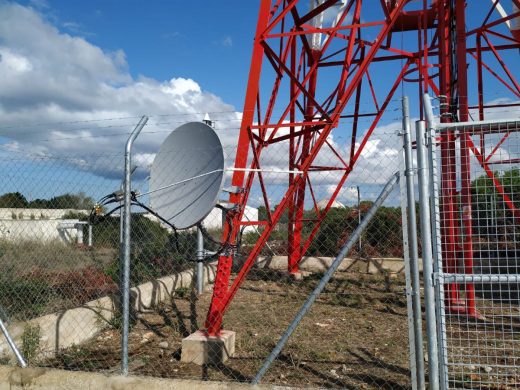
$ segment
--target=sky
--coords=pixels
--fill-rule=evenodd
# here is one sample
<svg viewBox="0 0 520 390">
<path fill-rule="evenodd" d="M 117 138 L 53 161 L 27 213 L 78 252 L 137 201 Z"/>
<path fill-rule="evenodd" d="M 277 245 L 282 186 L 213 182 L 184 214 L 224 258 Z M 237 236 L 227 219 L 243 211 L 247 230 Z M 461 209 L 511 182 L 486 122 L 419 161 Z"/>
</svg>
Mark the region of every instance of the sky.
<svg viewBox="0 0 520 390">
<path fill-rule="evenodd" d="M 122 175 L 122 151 L 129 132 L 144 113 L 151 118 L 135 146 L 136 180 L 144 182 L 156 152 L 170 131 L 187 121 L 201 120 L 204 113 L 210 112 L 231 164 L 236 144 L 246 86 L 259 2 L 253 0 L 199 1 L 144 1 L 128 0 L 123 3 L 113 0 L 68 1 L 62 0 L 0 0 L 0 160 L 0 173 L 6 180 L 1 192 L 20 191 L 30 198 L 55 196 L 73 190 L 99 197 L 118 188 Z M 354 201 L 356 195 L 352 187 L 362 183 L 364 192 L 370 192 L 370 185 L 381 186 L 396 168 L 400 141 L 396 134 L 400 127 L 400 103 L 396 97 L 376 134 L 370 141 L 342 196 L 344 200 Z M 269 152 L 271 164 L 265 168 L 276 169 L 286 164 L 287 151 L 272 148 Z M 337 179 L 333 173 L 322 179 L 320 197 L 327 196 Z M 377 89 L 386 85 L 392 79 L 378 75 L 373 79 Z M 329 141 L 341 147 L 341 134 Z M 273 183 L 286 180 L 271 174 Z M 324 163 L 332 157 L 329 153 L 321 156 Z"/>
<path fill-rule="evenodd" d="M 196 80 L 203 90 L 215 92 L 226 102 L 240 109 L 242 105 L 249 66 L 254 31 L 258 9 L 256 1 L 227 0 L 223 2 L 213 1 L 147 1 L 130 0 L 124 2 L 100 0 L 82 1 L 33 0 L 18 2 L 22 6 L 31 7 L 62 33 L 84 38 L 90 43 L 107 52 L 124 52 L 128 72 L 133 78 L 148 77 L 157 80 L 168 80 L 174 76 Z M 231 74 L 234 88 L 230 88 Z"/>
</svg>

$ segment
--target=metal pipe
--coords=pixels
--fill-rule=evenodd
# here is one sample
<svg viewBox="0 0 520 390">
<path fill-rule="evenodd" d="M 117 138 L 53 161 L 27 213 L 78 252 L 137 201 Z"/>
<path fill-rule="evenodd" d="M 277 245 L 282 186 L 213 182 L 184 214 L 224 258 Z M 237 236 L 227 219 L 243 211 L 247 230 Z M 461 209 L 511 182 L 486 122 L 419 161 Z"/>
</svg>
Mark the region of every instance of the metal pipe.
<svg viewBox="0 0 520 390">
<path fill-rule="evenodd" d="M 309 310 L 320 293 L 322 292 L 326 285 L 342 262 L 347 254 L 357 242 L 359 236 L 369 223 L 390 193 L 392 192 L 399 182 L 399 173 L 395 173 L 387 183 L 378 197 L 365 215 L 360 225 L 356 228 L 342 248 L 316 287 L 307 299 L 275 347 L 265 361 L 251 383 L 258 384 L 272 363 L 277 357 L 298 325 Z"/>
<path fill-rule="evenodd" d="M 15 355 L 19 363 L 22 368 L 26 368 L 27 364 L 21 353 L 17 347 L 14 341 L 11 337 L 1 317 L 0 318 L 0 328 L 6 339 L 8 344 Z"/>
<path fill-rule="evenodd" d="M 437 324 L 435 308 L 435 294 L 433 282 L 434 277 L 431 232 L 431 223 L 429 195 L 429 184 L 426 154 L 425 135 L 425 121 L 418 121 L 416 124 L 416 137 L 418 168 L 420 207 L 420 214 L 422 249 L 425 311 L 426 317 L 426 331 L 428 346 L 429 385 L 431 390 L 439 390 L 439 368 L 438 353 Z"/>
<path fill-rule="evenodd" d="M 422 317 L 420 287 L 420 278 L 418 262 L 418 246 L 415 201 L 414 178 L 413 159 L 412 154 L 411 127 L 410 122 L 408 97 L 404 96 L 402 101 L 403 119 L 403 139 L 405 163 L 405 171 L 408 213 L 407 214 L 407 220 L 409 232 L 409 255 L 410 267 L 413 321 L 414 336 L 415 342 L 415 361 L 417 373 L 417 389 L 425 389 L 424 368 L 424 356 L 422 330 Z"/>
<path fill-rule="evenodd" d="M 437 274 L 443 272 L 442 232 L 441 221 L 441 211 L 439 197 L 440 185 L 438 175 L 439 169 L 437 163 L 437 148 L 435 140 L 438 134 L 429 95 L 426 92 L 423 96 L 423 102 L 425 109 L 427 128 L 426 134 L 428 154 L 428 177 L 431 178 L 428 188 L 430 197 L 430 207 L 431 225 L 433 230 L 432 239 L 433 243 L 432 247 L 434 279 L 434 289 L 436 301 L 442 303 L 437 303 L 435 312 L 437 321 L 437 340 L 439 361 L 440 387 L 443 390 L 449 389 L 448 374 L 446 327 L 446 307 L 445 303 L 446 295 L 443 283 L 438 282 Z"/>
<path fill-rule="evenodd" d="M 92 247 L 92 231 L 93 227 L 92 229 L 92 224 L 89 223 L 88 226 L 88 247 Z"/>
<path fill-rule="evenodd" d="M 437 131 L 442 132 L 447 130 L 456 131 L 466 130 L 469 128 L 481 128 L 499 127 L 505 130 L 511 130 L 518 129 L 518 125 L 519 121 L 511 119 L 492 119 L 488 120 L 478 121 L 461 122 L 443 123 L 439 123 L 434 126 Z"/>
<path fill-rule="evenodd" d="M 403 241 L 403 255 L 404 265 L 405 285 L 406 297 L 407 319 L 408 346 L 409 354 L 408 358 L 409 362 L 411 386 L 412 390 L 416 390 L 417 386 L 417 373 L 415 355 L 415 336 L 413 324 L 413 318 L 412 291 L 410 267 L 409 233 L 407 216 L 408 216 L 407 190 L 406 186 L 405 173 L 406 170 L 405 165 L 404 147 L 400 152 L 399 161 L 400 182 L 399 184 L 400 196 L 401 218 Z"/>
<path fill-rule="evenodd" d="M 122 327 L 121 370 L 123 375 L 128 375 L 128 347 L 129 325 L 130 299 L 130 271 L 131 239 L 130 235 L 131 213 L 131 152 L 134 141 L 148 121 L 148 117 L 143 116 L 134 129 L 126 143 L 125 152 L 125 169 L 124 192 L 124 206 L 123 229 L 123 280 L 121 292 L 122 298 Z"/>
<path fill-rule="evenodd" d="M 357 192 L 357 198 L 358 218 L 358 227 L 361 223 L 361 211 L 360 204 L 361 202 L 360 189 L 359 185 L 356 186 Z M 362 246 L 362 238 L 360 234 L 358 242 L 358 254 L 361 258 Z"/>
<path fill-rule="evenodd" d="M 464 284 L 465 283 L 494 283 L 501 284 L 516 283 L 520 283 L 520 275 L 514 274 L 470 274 L 472 275 L 464 274 L 453 274 L 441 273 L 437 275 L 438 279 L 444 282 L 451 282 Z"/>
<path fill-rule="evenodd" d="M 273 173 L 288 174 L 286 173 L 299 174 L 303 174 L 303 171 L 291 170 L 262 169 L 244 168 L 245 169 L 238 168 L 227 168 L 223 169 L 219 169 L 211 171 L 185 179 L 164 186 L 150 191 L 141 193 L 136 196 L 141 197 L 176 186 L 210 175 L 222 172 L 233 171 L 254 172 Z"/>
<path fill-rule="evenodd" d="M 197 279 L 197 294 L 199 295 L 203 293 L 204 287 L 204 266 L 203 262 L 204 256 L 204 243 L 202 231 L 199 226 L 197 229 L 197 273 L 196 271 Z"/>
</svg>

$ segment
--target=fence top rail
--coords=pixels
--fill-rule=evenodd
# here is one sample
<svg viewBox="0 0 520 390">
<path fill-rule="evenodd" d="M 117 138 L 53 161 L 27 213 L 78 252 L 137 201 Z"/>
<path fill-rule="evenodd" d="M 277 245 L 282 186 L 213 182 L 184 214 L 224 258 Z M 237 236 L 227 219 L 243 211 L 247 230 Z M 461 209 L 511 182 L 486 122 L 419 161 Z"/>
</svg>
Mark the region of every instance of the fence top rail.
<svg viewBox="0 0 520 390">
<path fill-rule="evenodd" d="M 520 120 L 515 120 L 507 119 L 505 120 L 491 120 L 467 122 L 443 123 L 435 123 L 433 127 L 437 131 L 459 131 L 472 134 L 485 134 L 509 132 L 515 132 L 520 131 Z"/>
</svg>

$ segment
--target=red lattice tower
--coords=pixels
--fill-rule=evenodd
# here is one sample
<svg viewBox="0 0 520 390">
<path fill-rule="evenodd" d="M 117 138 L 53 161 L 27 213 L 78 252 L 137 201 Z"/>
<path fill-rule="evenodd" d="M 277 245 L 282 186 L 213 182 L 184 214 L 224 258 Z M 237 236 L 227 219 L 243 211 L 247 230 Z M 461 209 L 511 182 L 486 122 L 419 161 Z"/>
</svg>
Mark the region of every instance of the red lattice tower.
<svg viewBox="0 0 520 390">
<path fill-rule="evenodd" d="M 470 112 L 476 111 L 479 119 L 485 119 L 488 110 L 519 105 L 520 87 L 516 79 L 520 34 L 515 30 L 519 16 L 520 1 L 508 2 L 509 14 L 498 1 L 472 0 L 401 1 L 397 0 L 310 0 L 261 0 L 236 156 L 232 183 L 238 190 L 230 195 L 229 202 L 237 206 L 232 225 L 225 225 L 224 238 L 231 230 L 231 241 L 235 242 L 242 226 L 241 217 L 253 186 L 260 188 L 267 212 L 267 220 L 246 222 L 258 225 L 262 233 L 237 275 L 231 281 L 232 253 L 220 257 L 212 300 L 205 324 L 208 334 L 215 335 L 220 331 L 224 314 L 282 215 L 288 212 L 288 273 L 298 273 L 299 264 L 338 194 L 347 181 L 367 143 L 400 86 L 420 110 L 417 115 L 424 116 L 420 97 L 425 91 L 442 99 L 441 115 L 442 121 L 468 121 Z M 287 181 L 283 197 L 274 210 L 269 203 L 269 185 L 260 171 L 268 162 L 263 160 L 263 151 L 283 143 L 287 151 Z M 441 206 L 441 214 L 447 222 L 442 225 L 443 246 L 450 248 L 445 253 L 463 252 L 467 268 L 472 265 L 471 218 L 463 222 L 467 235 L 465 243 L 457 242 L 457 223 L 453 204 L 448 198 Z M 448 134 L 441 140 L 442 160 L 442 190 L 456 196 L 456 167 L 452 135 Z M 320 210 L 314 197 L 312 175 L 315 171 L 341 173 L 327 206 Z M 466 168 L 470 153 L 475 154 L 487 172 L 491 172 L 481 149 L 473 144 L 469 136 L 461 139 L 461 181 L 470 181 Z M 450 307 L 475 314 L 473 293 L 468 290 L 466 300 L 461 305 L 457 286 L 447 288 Z M 347 154 L 337 150 L 328 137 L 345 122 L 350 143 Z M 338 159 L 328 166 L 318 164 L 318 156 L 326 149 Z M 314 204 L 316 219 L 304 220 L 304 204 Z M 471 204 L 469 190 L 461 194 L 463 204 Z M 449 272 L 456 259 L 447 258 L 444 263 Z M 310 234 L 302 235 L 303 223 L 311 226 Z M 510 100 L 490 103 L 498 94 Z M 371 121 L 366 129 L 360 130 L 360 120 Z M 509 202 L 516 216 L 519 211 Z M 507 62 L 517 65 L 509 69 Z"/>
</svg>

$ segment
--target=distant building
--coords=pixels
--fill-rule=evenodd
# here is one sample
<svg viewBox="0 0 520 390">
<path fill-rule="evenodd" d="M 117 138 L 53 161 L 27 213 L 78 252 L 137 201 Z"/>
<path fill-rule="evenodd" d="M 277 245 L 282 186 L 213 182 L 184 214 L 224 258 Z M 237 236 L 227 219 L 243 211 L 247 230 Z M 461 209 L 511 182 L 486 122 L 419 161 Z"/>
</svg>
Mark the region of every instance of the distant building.
<svg viewBox="0 0 520 390">
<path fill-rule="evenodd" d="M 203 226 L 207 229 L 213 230 L 214 229 L 222 229 L 223 225 L 223 211 L 218 208 L 214 208 L 203 221 Z M 251 221 L 258 221 L 258 209 L 253 207 L 246 206 L 244 214 L 242 221 L 246 222 Z M 158 218 L 153 215 L 149 213 L 145 213 L 144 216 L 149 219 L 160 223 L 167 229 L 167 225 L 163 224 Z M 244 230 L 245 233 L 250 232 L 255 232 L 255 226 L 246 226 Z"/>
<path fill-rule="evenodd" d="M 329 199 L 323 199 L 317 203 L 318 208 L 321 209 L 325 209 L 329 201 Z M 331 208 L 342 208 L 342 209 L 346 208 L 345 204 L 344 206 L 341 202 L 334 200 L 331 206 Z"/>
</svg>

